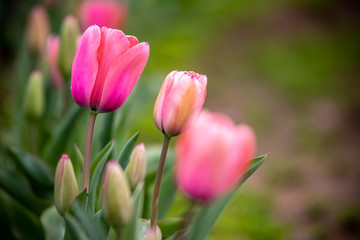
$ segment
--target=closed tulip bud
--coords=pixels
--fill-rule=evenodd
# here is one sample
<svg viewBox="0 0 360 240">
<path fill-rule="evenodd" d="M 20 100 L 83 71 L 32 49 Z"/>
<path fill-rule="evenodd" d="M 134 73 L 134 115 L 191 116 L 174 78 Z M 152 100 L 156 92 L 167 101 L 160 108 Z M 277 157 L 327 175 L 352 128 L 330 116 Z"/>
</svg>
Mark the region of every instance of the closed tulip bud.
<svg viewBox="0 0 360 240">
<path fill-rule="evenodd" d="M 187 132 L 180 136 L 177 142 L 176 147 L 175 178 L 178 189 L 186 196 L 195 201 L 206 203 L 215 201 L 234 190 L 239 183 L 248 168 L 250 161 L 253 156 L 255 148 L 255 136 L 253 130 L 247 125 L 236 125 L 225 115 L 203 111 L 196 122 Z"/>
<path fill-rule="evenodd" d="M 50 73 L 52 82 L 55 89 L 58 90 L 62 88 L 63 83 L 63 79 L 62 75 L 60 71 L 58 62 L 59 56 L 60 40 L 58 36 L 50 36 L 48 40 L 47 52 L 47 56 L 48 60 Z"/>
<path fill-rule="evenodd" d="M 43 76 L 41 72 L 37 70 L 35 70 L 30 76 L 27 86 L 25 94 L 24 103 L 24 108 L 26 117 L 31 120 L 35 120 L 39 119 L 42 115 L 44 110 L 45 99 L 44 92 L 44 87 Z"/>
<path fill-rule="evenodd" d="M 83 35 L 78 45 L 72 68 L 71 92 L 76 103 L 80 106 L 95 112 L 108 112 L 113 111 L 120 107 L 128 97 L 140 76 L 145 66 L 149 56 L 149 46 L 147 42 L 139 43 L 135 37 L 131 36 L 126 36 L 122 31 L 103 27 L 102 29 L 95 25 L 88 28 Z"/>
<path fill-rule="evenodd" d="M 69 208 L 72 202 L 76 197 L 79 193 L 78 187 L 73 168 L 71 161 L 66 154 L 63 154 L 57 166 L 56 171 L 55 179 L 54 196 L 55 205 L 58 211 L 61 215 L 65 215 Z"/>
<path fill-rule="evenodd" d="M 147 240 L 161 240 L 162 238 L 162 234 L 160 229 L 157 225 L 156 228 L 151 228 L 151 227 L 147 229 L 145 233 L 145 237 L 142 239 Z"/>
<path fill-rule="evenodd" d="M 144 181 L 145 176 L 146 172 L 146 152 L 145 147 L 143 143 L 139 143 L 134 149 L 130 157 L 130 162 L 125 172 L 129 180 L 131 188 L 135 188 L 139 183 L 143 183 Z"/>
<path fill-rule="evenodd" d="M 27 26 L 26 35 L 27 44 L 31 51 L 38 53 L 43 53 L 46 47 L 46 44 L 47 38 L 49 34 L 49 22 L 46 10 L 43 6 L 39 5 L 35 5 L 31 10 Z"/>
<path fill-rule="evenodd" d="M 130 190 L 127 180 L 120 165 L 116 161 L 112 160 L 107 163 L 103 176 L 102 203 L 102 208 L 105 216 L 108 221 L 113 225 L 115 229 L 124 225 L 128 223 L 132 215 L 133 207 Z"/>
<path fill-rule="evenodd" d="M 163 83 L 155 104 L 153 115 L 155 124 L 160 131 L 169 136 L 175 136 L 185 131 L 185 126 L 189 126 L 195 121 L 201 110 L 205 100 L 206 94 L 207 77 L 205 75 L 201 75 L 194 72 L 184 72 L 174 71 L 168 74 Z"/>
<path fill-rule="evenodd" d="M 126 3 L 118 0 L 110 0 L 106 1 L 102 0 L 91 0 L 87 1 L 84 1 L 79 5 L 78 14 L 83 30 L 93 25 L 97 25 L 100 27 L 105 27 L 119 29 L 123 29 L 127 16 L 127 7 Z"/>
<path fill-rule="evenodd" d="M 62 24 L 60 32 L 60 42 L 59 65 L 62 72 L 66 79 L 70 77 L 71 74 L 72 64 L 76 51 L 78 40 L 80 33 L 79 24 L 77 19 L 73 15 L 69 15 L 65 17 L 65 18 Z"/>
</svg>

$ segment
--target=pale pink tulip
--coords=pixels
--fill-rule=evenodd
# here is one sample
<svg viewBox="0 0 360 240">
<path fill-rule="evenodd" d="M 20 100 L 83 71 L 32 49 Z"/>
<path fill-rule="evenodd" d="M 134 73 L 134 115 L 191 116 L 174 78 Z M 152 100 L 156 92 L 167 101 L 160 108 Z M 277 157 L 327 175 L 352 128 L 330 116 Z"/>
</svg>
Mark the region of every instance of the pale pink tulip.
<svg viewBox="0 0 360 240">
<path fill-rule="evenodd" d="M 48 40 L 47 53 L 48 60 L 50 73 L 52 82 L 55 89 L 57 90 L 61 89 L 64 80 L 60 71 L 59 66 L 58 60 L 59 58 L 60 40 L 58 36 L 51 35 Z"/>
<path fill-rule="evenodd" d="M 124 27 L 127 16 L 127 6 L 125 2 L 114 0 L 89 0 L 87 1 L 83 1 L 79 6 L 78 13 L 83 29 L 85 29 L 93 25 L 97 25 L 101 27 L 106 26 L 104 27 L 120 29 Z"/>
<path fill-rule="evenodd" d="M 126 36 L 122 31 L 103 27 L 102 29 L 95 25 L 88 28 L 83 35 L 78 45 L 72 67 L 72 76 L 71 87 L 72 95 L 76 103 L 80 106 L 96 112 L 108 112 L 113 111 L 120 107 L 128 97 L 141 74 L 145 66 L 149 56 L 149 46 L 147 42 L 139 43 L 136 37 L 130 36 Z"/>
<path fill-rule="evenodd" d="M 46 10 L 43 6 L 39 5 L 35 5 L 31 10 L 27 24 L 26 35 L 27 44 L 31 51 L 38 53 L 43 53 L 46 49 L 46 44 L 50 29 L 48 16 Z"/>
<path fill-rule="evenodd" d="M 195 121 L 201 110 L 205 100 L 206 94 L 207 77 L 205 75 L 201 75 L 194 72 L 180 72 L 176 70 L 168 74 L 163 83 L 155 104 L 153 115 L 154 121 L 158 129 L 169 136 L 176 136 L 186 130 L 185 125 L 190 126 L 191 122 Z"/>
<path fill-rule="evenodd" d="M 251 159 L 253 156 L 256 142 L 253 130 L 249 126 L 241 124 L 237 126 L 225 115 L 203 111 L 194 125 L 186 132 L 180 136 L 177 142 L 176 147 L 175 177 L 177 186 L 180 191 L 188 197 L 196 201 L 208 203 L 216 200 L 233 191 L 239 183 L 248 167 Z"/>
</svg>

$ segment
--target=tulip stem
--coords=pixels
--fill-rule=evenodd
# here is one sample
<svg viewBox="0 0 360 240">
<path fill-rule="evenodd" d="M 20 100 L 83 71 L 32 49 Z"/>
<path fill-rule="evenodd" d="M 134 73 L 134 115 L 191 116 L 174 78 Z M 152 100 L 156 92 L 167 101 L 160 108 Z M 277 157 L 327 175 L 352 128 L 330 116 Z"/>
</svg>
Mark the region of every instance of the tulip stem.
<svg viewBox="0 0 360 240">
<path fill-rule="evenodd" d="M 170 137 L 165 134 L 164 135 L 164 140 L 159 163 L 155 181 L 153 196 L 152 203 L 151 212 L 150 227 L 156 227 L 157 216 L 158 208 L 159 195 L 160 191 L 161 181 L 165 164 L 166 157 L 171 137 Z"/>
<path fill-rule="evenodd" d="M 94 126 L 96 117 L 96 113 L 94 112 L 90 112 L 89 117 L 88 127 L 87 131 L 85 147 L 84 154 L 84 161 L 82 179 L 82 191 L 86 190 L 87 195 L 86 199 L 86 203 L 87 203 L 89 190 L 90 174 L 91 160 L 92 142 Z"/>
</svg>

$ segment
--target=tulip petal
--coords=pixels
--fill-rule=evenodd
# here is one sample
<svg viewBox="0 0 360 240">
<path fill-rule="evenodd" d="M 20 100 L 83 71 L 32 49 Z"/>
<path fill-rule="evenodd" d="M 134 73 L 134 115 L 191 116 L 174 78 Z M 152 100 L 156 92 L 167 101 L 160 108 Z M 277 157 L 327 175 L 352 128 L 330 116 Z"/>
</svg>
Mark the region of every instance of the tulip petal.
<svg viewBox="0 0 360 240">
<path fill-rule="evenodd" d="M 139 42 L 137 38 L 133 36 L 128 35 L 126 36 L 128 40 L 130 45 L 129 44 L 129 48 L 131 48 L 136 45 L 140 43 Z"/>
<path fill-rule="evenodd" d="M 101 41 L 97 51 L 98 71 L 96 78 L 95 84 L 92 91 L 90 99 L 90 105 L 93 110 L 97 110 L 97 109 L 102 97 L 104 83 L 110 67 L 114 60 L 125 53 L 129 48 L 129 42 L 126 36 L 122 31 L 103 27 L 101 30 Z"/>
<path fill-rule="evenodd" d="M 163 123 L 163 127 L 165 130 L 165 132 L 171 135 L 177 135 L 181 133 L 180 131 L 183 131 L 182 127 L 191 119 L 192 115 L 198 116 L 205 100 L 205 95 L 202 89 L 201 84 L 196 77 L 188 74 L 183 74 L 180 79 L 174 79 L 174 82 L 170 92 L 165 100 L 163 108 L 163 117 L 162 115 Z"/>
<path fill-rule="evenodd" d="M 148 43 L 140 43 L 130 49 L 124 54 L 113 61 L 107 73 L 103 88 L 103 92 L 102 97 L 100 101 L 98 111 L 103 112 L 113 111 L 122 105 L 131 92 L 142 72 L 145 66 L 149 56 L 149 47 Z"/>
<path fill-rule="evenodd" d="M 162 85 L 155 103 L 153 115 L 154 122 L 158 129 L 163 131 L 163 121 L 162 123 L 163 116 L 162 118 L 163 112 L 163 106 L 166 97 L 170 91 L 173 83 L 173 81 L 178 71 L 176 70 L 168 74 L 164 81 Z"/>
<path fill-rule="evenodd" d="M 73 61 L 71 87 L 72 95 L 75 101 L 79 106 L 87 108 L 90 104 L 90 95 L 94 85 L 98 70 L 97 53 L 100 42 L 101 33 L 99 26 L 92 26 L 86 30 L 82 37 L 80 41 Z"/>
</svg>

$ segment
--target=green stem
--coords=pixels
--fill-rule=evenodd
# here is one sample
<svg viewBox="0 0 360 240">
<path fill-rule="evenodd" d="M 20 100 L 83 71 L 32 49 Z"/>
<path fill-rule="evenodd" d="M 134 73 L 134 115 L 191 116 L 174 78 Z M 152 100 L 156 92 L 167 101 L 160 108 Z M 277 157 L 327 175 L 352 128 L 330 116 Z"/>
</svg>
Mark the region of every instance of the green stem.
<svg viewBox="0 0 360 240">
<path fill-rule="evenodd" d="M 88 127 L 87 131 L 85 147 L 84 154 L 84 161 L 82 179 L 82 192 L 85 188 L 86 190 L 87 196 L 86 200 L 88 198 L 89 188 L 90 176 L 91 158 L 92 142 L 94 126 L 96 117 L 96 113 L 94 112 L 90 112 L 89 117 Z"/>
<path fill-rule="evenodd" d="M 164 140 L 159 163 L 155 181 L 153 196 L 152 203 L 151 212 L 150 227 L 155 227 L 156 225 L 157 217 L 158 205 L 159 197 L 161 182 L 162 177 L 165 164 L 166 157 L 171 137 L 170 137 L 165 134 L 164 135 Z"/>
</svg>

